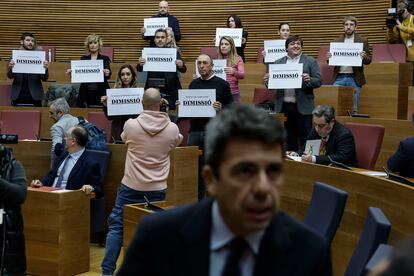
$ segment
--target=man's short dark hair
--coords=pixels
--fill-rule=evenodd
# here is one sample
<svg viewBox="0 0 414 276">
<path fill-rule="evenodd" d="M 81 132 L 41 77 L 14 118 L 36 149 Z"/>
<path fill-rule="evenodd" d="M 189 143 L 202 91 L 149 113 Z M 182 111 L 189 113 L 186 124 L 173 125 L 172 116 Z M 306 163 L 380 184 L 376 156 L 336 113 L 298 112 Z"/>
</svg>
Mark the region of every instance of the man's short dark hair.
<svg viewBox="0 0 414 276">
<path fill-rule="evenodd" d="M 303 42 L 301 38 L 297 35 L 291 35 L 293 36 L 289 36 L 285 43 L 285 48 L 288 49 L 288 45 L 292 42 L 300 41 L 302 48 L 303 46 Z"/>
<path fill-rule="evenodd" d="M 206 128 L 205 151 L 205 158 L 206 164 L 210 166 L 216 177 L 219 177 L 219 166 L 224 159 L 225 149 L 230 139 L 236 138 L 248 141 L 280 145 L 283 153 L 284 143 L 284 132 L 283 128 L 277 119 L 267 112 L 252 105 L 236 105 L 224 110 L 209 122 Z"/>
<path fill-rule="evenodd" d="M 88 133 L 86 129 L 82 126 L 78 126 L 80 125 L 73 127 L 71 134 L 71 137 L 75 140 L 78 145 L 82 147 L 86 147 L 88 140 Z"/>
<path fill-rule="evenodd" d="M 34 34 L 29 32 L 23 32 L 20 37 L 20 40 L 24 40 L 26 37 L 30 37 L 34 38 L 35 41 L 36 39 L 36 38 Z"/>
<path fill-rule="evenodd" d="M 155 31 L 155 35 L 159 32 L 163 32 L 167 38 L 167 35 L 168 37 L 167 30 L 164 28 L 160 28 Z"/>
<path fill-rule="evenodd" d="M 312 111 L 312 115 L 313 115 L 319 118 L 322 117 L 324 117 L 326 122 L 327 123 L 331 122 L 334 118 L 335 120 L 335 110 L 332 106 L 326 105 L 319 105 Z"/>
</svg>

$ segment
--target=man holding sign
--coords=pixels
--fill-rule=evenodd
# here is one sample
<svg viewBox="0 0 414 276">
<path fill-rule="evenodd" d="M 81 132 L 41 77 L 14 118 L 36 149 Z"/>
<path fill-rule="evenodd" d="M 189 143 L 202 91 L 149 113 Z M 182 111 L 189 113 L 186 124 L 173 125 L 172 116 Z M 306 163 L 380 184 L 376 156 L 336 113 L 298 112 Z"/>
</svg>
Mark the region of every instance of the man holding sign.
<svg viewBox="0 0 414 276">
<path fill-rule="evenodd" d="M 286 87 L 277 87 L 277 94 L 275 102 L 275 112 L 283 112 L 287 118 L 285 125 L 287 133 L 287 151 L 296 151 L 304 146 L 309 132 L 312 127 L 312 111 L 314 107 L 314 98 L 313 89 L 320 87 L 322 82 L 319 65 L 314 58 L 302 54 L 302 39 L 297 35 L 289 37 L 286 41 L 285 46 L 288 54 L 274 63 L 279 65 L 286 64 L 288 68 L 297 65 L 303 65 L 297 70 L 302 69 L 301 79 L 301 83 L 295 88 L 282 89 Z M 276 77 L 286 77 L 286 82 L 290 81 L 290 75 L 296 78 L 296 74 L 276 74 Z M 269 73 L 264 75 L 264 80 L 267 86 L 269 80 Z M 274 74 L 270 75 L 273 79 Z"/>
<path fill-rule="evenodd" d="M 355 31 L 357 28 L 357 18 L 353 16 L 348 16 L 344 18 L 344 34 L 339 37 L 333 41 L 334 43 L 341 42 L 349 44 L 363 43 L 363 49 L 358 55 L 362 61 L 362 64 L 357 66 L 335 66 L 333 80 L 334 80 L 333 85 L 342 86 L 350 86 L 355 88 L 353 111 L 354 113 L 358 113 L 358 100 L 360 93 L 361 88 L 366 82 L 363 69 L 363 65 L 367 65 L 371 63 L 371 57 L 370 50 L 367 38 L 362 37 L 355 33 Z M 330 50 L 327 55 L 327 59 L 331 59 L 333 54 Z M 352 55 L 344 51 L 339 51 L 344 54 Z"/>
<path fill-rule="evenodd" d="M 9 79 L 13 79 L 11 97 L 12 105 L 27 104 L 41 107 L 44 94 L 42 85 L 42 81 L 47 81 L 48 77 L 48 63 L 45 59 L 44 51 L 41 59 L 34 59 L 27 57 L 23 59 L 18 58 L 15 57 L 11 59 L 8 65 L 7 76 Z M 31 33 L 25 32 L 20 36 L 20 45 L 21 43 L 20 51 L 15 51 L 18 52 L 23 53 L 27 51 L 32 51 L 32 53 L 39 53 L 35 36 Z M 22 72 L 24 71 L 14 72 L 20 64 L 19 65 L 19 60 L 24 60 L 27 64 L 33 65 L 33 63 L 42 64 L 44 73 Z M 23 69 L 30 66 L 23 66 Z"/>
</svg>

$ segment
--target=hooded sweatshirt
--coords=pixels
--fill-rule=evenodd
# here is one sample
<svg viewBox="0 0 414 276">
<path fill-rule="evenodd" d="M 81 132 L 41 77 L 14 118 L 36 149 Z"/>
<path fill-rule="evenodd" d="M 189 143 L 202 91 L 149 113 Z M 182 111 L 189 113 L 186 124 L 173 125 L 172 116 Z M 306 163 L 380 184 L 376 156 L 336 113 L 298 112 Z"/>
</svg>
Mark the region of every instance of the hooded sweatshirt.
<svg viewBox="0 0 414 276">
<path fill-rule="evenodd" d="M 167 114 L 163 112 L 144 110 L 138 118 L 130 119 L 125 123 L 121 137 L 128 148 L 126 157 L 124 177 L 123 176 L 122 183 L 130 188 L 140 191 L 157 191 L 166 189 L 168 176 L 170 167 L 170 160 L 169 155 L 172 150 L 181 143 L 183 137 L 179 132 L 178 126 L 171 122 Z"/>
</svg>

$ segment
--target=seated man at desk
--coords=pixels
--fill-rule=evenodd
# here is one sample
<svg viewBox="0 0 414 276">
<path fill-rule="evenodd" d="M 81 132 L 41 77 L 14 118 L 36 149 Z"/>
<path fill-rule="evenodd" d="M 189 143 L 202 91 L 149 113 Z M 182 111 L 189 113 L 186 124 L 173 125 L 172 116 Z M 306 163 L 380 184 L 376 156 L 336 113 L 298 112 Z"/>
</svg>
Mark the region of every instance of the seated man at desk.
<svg viewBox="0 0 414 276">
<path fill-rule="evenodd" d="M 326 105 L 318 105 L 313 111 L 313 127 L 308 136 L 307 141 L 312 140 L 321 140 L 319 154 L 310 155 L 304 152 L 301 159 L 304 162 L 309 162 L 328 165 L 334 161 L 349 166 L 357 166 L 355 144 L 354 138 L 352 132 L 335 120 L 335 111 L 333 107 Z M 306 149 L 302 149 L 303 152 Z"/>
<path fill-rule="evenodd" d="M 414 178 L 414 137 L 410 137 L 400 142 L 399 146 L 397 150 L 387 161 L 387 165 L 390 170 L 394 172 L 399 172 L 401 176 L 407 177 Z"/>
<path fill-rule="evenodd" d="M 88 152 L 85 148 L 88 140 L 88 134 L 86 129 L 81 126 L 70 127 L 66 133 L 65 140 L 66 148 L 67 152 L 65 152 L 60 160 L 54 165 L 49 173 L 45 177 L 40 180 L 36 179 L 31 182 L 32 187 L 50 186 L 70 190 L 75 190 L 80 189 L 87 194 L 94 192 L 97 198 L 102 197 L 103 193 L 99 165 Z"/>
</svg>

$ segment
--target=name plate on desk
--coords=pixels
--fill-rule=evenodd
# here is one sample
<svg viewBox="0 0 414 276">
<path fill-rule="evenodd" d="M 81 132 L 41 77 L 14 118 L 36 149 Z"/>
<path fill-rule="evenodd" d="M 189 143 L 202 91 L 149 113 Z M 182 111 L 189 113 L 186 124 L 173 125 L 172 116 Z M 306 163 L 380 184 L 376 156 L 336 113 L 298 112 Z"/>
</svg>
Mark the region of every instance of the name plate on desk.
<svg viewBox="0 0 414 276">
<path fill-rule="evenodd" d="M 216 28 L 216 35 L 215 42 L 215 46 L 218 47 L 220 42 L 221 37 L 226 36 L 232 37 L 234 41 L 236 47 L 241 47 L 242 41 L 242 37 L 243 29 L 241 28 Z"/>
<path fill-rule="evenodd" d="M 137 115 L 141 113 L 143 109 L 142 103 L 142 99 L 144 92 L 144 88 L 119 88 L 117 89 L 107 89 L 106 91 L 108 99 L 107 100 L 108 116 L 120 115 Z"/>
<path fill-rule="evenodd" d="M 362 67 L 362 60 L 361 53 L 363 50 L 363 43 L 341 43 L 332 42 L 330 45 L 330 52 L 332 56 L 329 60 L 329 65 L 338 66 L 345 66 Z"/>
<path fill-rule="evenodd" d="M 164 29 L 168 27 L 168 19 L 167 17 L 163 17 L 159 18 L 158 17 L 154 18 L 145 18 L 144 21 L 144 25 L 145 31 L 144 36 L 154 36 L 156 31 L 157 30 L 161 28 Z"/>
<path fill-rule="evenodd" d="M 269 64 L 269 74 L 268 89 L 290 89 L 301 88 L 302 84 L 303 64 L 299 63 L 300 64 Z"/>
<path fill-rule="evenodd" d="M 178 117 L 182 118 L 205 117 L 216 117 L 216 111 L 213 107 L 213 104 L 216 100 L 216 93 L 215 89 L 190 89 L 186 90 L 178 90 L 179 95 L 178 96 L 180 104 L 178 111 Z"/>
<path fill-rule="evenodd" d="M 16 50 L 15 50 L 12 50 L 12 60 L 16 63 L 12 70 L 13 73 L 19 73 L 40 74 L 45 74 L 45 69 L 43 66 L 45 59 L 45 52 L 43 51 Z"/>
<path fill-rule="evenodd" d="M 103 64 L 103 60 L 71 60 L 71 83 L 100 83 L 104 82 Z"/>
<path fill-rule="evenodd" d="M 142 51 L 142 57 L 146 60 L 142 71 L 163 72 L 176 72 L 177 66 L 176 67 L 177 49 L 175 48 L 144 48 Z"/>
</svg>

